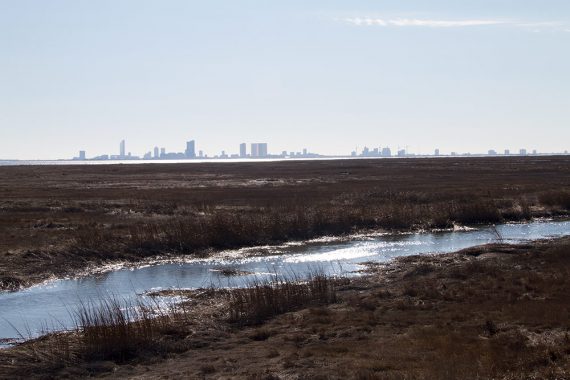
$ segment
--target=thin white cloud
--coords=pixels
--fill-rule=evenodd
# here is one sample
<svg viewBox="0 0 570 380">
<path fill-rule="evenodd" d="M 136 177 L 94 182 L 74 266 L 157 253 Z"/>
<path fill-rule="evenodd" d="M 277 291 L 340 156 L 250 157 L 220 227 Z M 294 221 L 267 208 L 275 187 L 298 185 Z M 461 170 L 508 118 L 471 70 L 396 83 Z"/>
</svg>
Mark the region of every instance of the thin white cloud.
<svg viewBox="0 0 570 380">
<path fill-rule="evenodd" d="M 399 18 L 389 19 L 366 17 L 353 17 L 341 19 L 345 22 L 357 26 L 405 27 L 416 27 L 439 28 L 460 28 L 473 27 L 496 26 L 506 26 L 531 29 L 533 30 L 550 29 L 557 29 L 559 30 L 565 26 L 562 22 L 522 22 L 510 20 L 477 19 L 457 20 L 418 19 L 408 18 Z M 567 31 L 570 29 L 562 29 Z"/>
<path fill-rule="evenodd" d="M 365 25 L 372 26 L 376 25 L 381 26 L 385 26 L 405 27 L 410 26 L 421 27 L 442 28 L 465 27 L 480 26 L 507 24 L 507 21 L 495 20 L 444 20 L 422 19 L 412 19 L 402 18 L 392 19 L 370 18 L 364 18 L 356 17 L 354 18 L 346 18 L 344 21 L 357 26 Z"/>
<path fill-rule="evenodd" d="M 563 23 L 559 22 L 517 22 L 519 23 L 515 23 L 515 25 L 521 27 L 536 28 L 545 27 L 552 28 L 563 27 L 564 25 Z"/>
</svg>

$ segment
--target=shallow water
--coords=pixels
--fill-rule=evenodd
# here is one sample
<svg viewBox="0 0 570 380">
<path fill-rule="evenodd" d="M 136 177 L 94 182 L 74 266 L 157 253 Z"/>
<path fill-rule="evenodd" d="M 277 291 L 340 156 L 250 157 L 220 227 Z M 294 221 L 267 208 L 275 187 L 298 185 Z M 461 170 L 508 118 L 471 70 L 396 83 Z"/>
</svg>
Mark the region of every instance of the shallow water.
<svg viewBox="0 0 570 380">
<path fill-rule="evenodd" d="M 486 227 L 468 231 L 360 236 L 349 239 L 319 239 L 309 242 L 259 248 L 266 255 L 247 258 L 238 258 L 246 253 L 256 252 L 256 248 L 230 252 L 226 256 L 236 258 L 197 260 L 189 262 L 159 264 L 138 268 L 126 268 L 76 279 L 57 280 L 16 292 L 0 292 L 0 340 L 19 337 L 19 332 L 25 336 L 38 334 L 46 330 L 61 330 L 73 326 L 73 313 L 80 303 L 96 302 L 106 295 L 112 295 L 122 299 L 131 300 L 141 297 L 148 291 L 172 288 L 227 287 L 243 286 L 254 279 L 268 278 L 278 275 L 303 277 L 317 270 L 332 275 L 350 275 L 356 270 L 361 269 L 364 262 L 385 262 L 395 257 L 418 254 L 445 253 L 496 241 L 496 235 L 491 227 Z M 570 234 L 570 221 L 539 221 L 527 224 L 508 224 L 496 227 L 506 242 L 517 242 Z M 226 277 L 219 270 L 227 267 L 253 273 L 249 275 Z"/>
</svg>

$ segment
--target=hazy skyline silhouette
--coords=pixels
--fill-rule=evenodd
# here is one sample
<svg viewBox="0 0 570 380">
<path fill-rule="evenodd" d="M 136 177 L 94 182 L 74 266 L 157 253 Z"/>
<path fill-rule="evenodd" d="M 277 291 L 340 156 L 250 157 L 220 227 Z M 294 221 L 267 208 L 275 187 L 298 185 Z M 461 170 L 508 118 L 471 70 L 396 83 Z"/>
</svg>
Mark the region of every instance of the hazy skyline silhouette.
<svg viewBox="0 0 570 380">
<path fill-rule="evenodd" d="M 140 155 L 157 145 L 172 151 L 183 151 L 187 140 L 195 138 L 200 149 L 213 153 L 238 150 L 238 144 L 245 141 L 266 141 L 274 152 L 308 149 L 323 154 L 348 154 L 357 147 L 406 146 L 414 153 L 432 153 L 436 147 L 443 152 L 485 152 L 489 149 L 565 151 L 570 140 L 570 5 L 567 1 L 483 0 L 467 4 L 447 0 L 398 2 L 390 1 L 291 1 L 278 4 L 259 1 L 141 1 L 9 0 L 0 2 L 0 158 L 45 159 L 74 157 L 80 149 L 92 154 L 114 153 L 117 142 L 126 137 L 131 151 Z"/>
</svg>

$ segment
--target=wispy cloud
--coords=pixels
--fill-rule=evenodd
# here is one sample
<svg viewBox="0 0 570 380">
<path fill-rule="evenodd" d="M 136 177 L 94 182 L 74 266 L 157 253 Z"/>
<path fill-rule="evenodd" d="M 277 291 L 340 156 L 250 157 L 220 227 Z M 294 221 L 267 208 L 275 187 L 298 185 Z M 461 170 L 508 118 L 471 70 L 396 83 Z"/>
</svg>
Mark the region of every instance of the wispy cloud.
<svg viewBox="0 0 570 380">
<path fill-rule="evenodd" d="M 540 29 L 559 29 L 564 28 L 565 24 L 558 22 L 523 22 L 510 20 L 490 19 L 475 19 L 453 20 L 426 19 L 406 18 L 393 18 L 389 19 L 385 18 L 361 17 L 342 18 L 341 21 L 358 26 L 404 27 L 416 27 L 439 28 L 462 28 L 473 27 L 496 26 L 506 26 L 523 28 L 527 28 L 535 30 Z"/>
<path fill-rule="evenodd" d="M 412 19 L 402 18 L 392 19 L 370 18 L 364 18 L 356 17 L 354 18 L 346 18 L 344 21 L 357 26 L 375 26 L 373 25 L 382 26 L 387 26 L 404 27 L 409 26 L 424 27 L 441 28 L 464 27 L 491 25 L 496 25 L 508 23 L 507 21 L 493 20 L 444 20 L 422 19 Z"/>
</svg>

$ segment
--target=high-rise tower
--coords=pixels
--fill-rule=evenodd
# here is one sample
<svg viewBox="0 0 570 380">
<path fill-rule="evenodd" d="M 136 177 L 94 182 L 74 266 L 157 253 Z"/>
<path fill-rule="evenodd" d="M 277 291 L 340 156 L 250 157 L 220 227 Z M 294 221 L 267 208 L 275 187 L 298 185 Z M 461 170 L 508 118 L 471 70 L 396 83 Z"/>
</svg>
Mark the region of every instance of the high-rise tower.
<svg viewBox="0 0 570 380">
<path fill-rule="evenodd" d="M 186 149 L 185 154 L 186 158 L 196 158 L 195 147 L 195 140 L 191 140 L 186 143 Z"/>
</svg>

